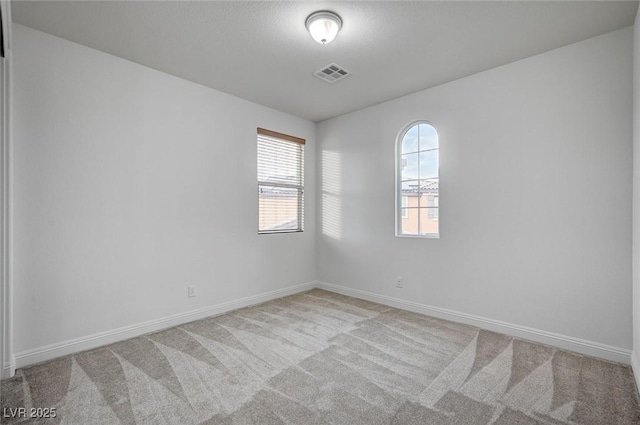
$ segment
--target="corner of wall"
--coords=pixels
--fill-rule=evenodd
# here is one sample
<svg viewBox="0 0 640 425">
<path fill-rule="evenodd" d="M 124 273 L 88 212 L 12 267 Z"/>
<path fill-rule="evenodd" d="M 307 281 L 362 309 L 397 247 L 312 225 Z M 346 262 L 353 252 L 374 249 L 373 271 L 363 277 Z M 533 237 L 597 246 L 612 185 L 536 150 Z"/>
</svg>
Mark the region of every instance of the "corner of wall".
<svg viewBox="0 0 640 425">
<path fill-rule="evenodd" d="M 632 231 L 632 327 L 633 349 L 631 357 L 631 363 L 637 387 L 640 393 L 640 266 L 639 262 L 640 258 L 640 7 L 637 12 L 634 26 L 633 43 L 633 107 L 632 118 L 633 134 L 632 138 L 633 154 Z"/>
<path fill-rule="evenodd" d="M 2 365 L 2 369 L 0 372 L 0 379 L 4 380 L 12 377 L 15 375 L 15 371 L 16 367 L 15 357 L 12 355 L 9 362 L 7 362 Z"/>
<path fill-rule="evenodd" d="M 0 378 L 5 379 L 13 376 L 15 372 L 15 360 L 13 350 L 13 328 L 11 272 L 11 172 L 12 167 L 11 160 L 11 65 L 11 17 L 10 0 L 0 0 L 0 9 L 2 13 L 2 24 L 4 57 L 0 59 L 0 171 L 0 223 L 0 361 L 1 369 Z"/>
<path fill-rule="evenodd" d="M 636 389 L 637 387 L 638 394 L 640 394 L 640 353 L 637 351 L 633 351 L 631 355 L 631 365 L 636 384 Z"/>
</svg>

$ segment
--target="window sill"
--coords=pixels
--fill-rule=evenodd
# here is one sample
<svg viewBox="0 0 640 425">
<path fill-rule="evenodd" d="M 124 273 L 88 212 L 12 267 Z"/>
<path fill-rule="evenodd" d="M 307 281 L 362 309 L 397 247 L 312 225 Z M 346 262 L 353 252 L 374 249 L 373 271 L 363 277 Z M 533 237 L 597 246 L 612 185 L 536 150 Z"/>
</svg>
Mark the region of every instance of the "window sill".
<svg viewBox="0 0 640 425">
<path fill-rule="evenodd" d="M 440 237 L 439 233 L 437 234 L 415 235 L 403 234 L 397 234 L 394 236 L 401 238 L 413 238 L 432 239 L 439 239 Z"/>
<path fill-rule="evenodd" d="M 268 231 L 258 232 L 258 235 L 280 234 L 302 233 L 305 232 L 302 230 L 283 230 L 279 231 Z"/>
</svg>

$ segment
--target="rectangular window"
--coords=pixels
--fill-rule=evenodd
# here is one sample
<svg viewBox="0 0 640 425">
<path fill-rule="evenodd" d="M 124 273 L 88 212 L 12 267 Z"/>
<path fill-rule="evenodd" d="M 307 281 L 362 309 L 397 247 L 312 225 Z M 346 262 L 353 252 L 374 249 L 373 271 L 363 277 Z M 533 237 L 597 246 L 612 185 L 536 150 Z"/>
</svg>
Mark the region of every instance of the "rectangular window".
<svg viewBox="0 0 640 425">
<path fill-rule="evenodd" d="M 258 144 L 257 155 L 258 205 L 259 213 L 258 234 L 273 233 L 300 232 L 304 230 L 304 150 L 305 140 L 300 138 L 258 128 L 257 140 Z"/>
</svg>

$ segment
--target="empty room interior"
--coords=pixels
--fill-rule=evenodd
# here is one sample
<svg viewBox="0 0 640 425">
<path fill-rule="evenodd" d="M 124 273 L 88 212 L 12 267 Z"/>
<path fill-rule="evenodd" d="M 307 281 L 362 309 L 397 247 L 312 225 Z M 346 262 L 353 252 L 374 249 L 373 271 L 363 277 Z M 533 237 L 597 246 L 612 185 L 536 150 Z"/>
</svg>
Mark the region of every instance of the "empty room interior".
<svg viewBox="0 0 640 425">
<path fill-rule="evenodd" d="M 640 21 L 637 1 L 332 1 L 1 1 L 0 63 L 0 309 L 0 422 L 10 424 L 280 424 L 589 425 L 640 424 Z"/>
</svg>

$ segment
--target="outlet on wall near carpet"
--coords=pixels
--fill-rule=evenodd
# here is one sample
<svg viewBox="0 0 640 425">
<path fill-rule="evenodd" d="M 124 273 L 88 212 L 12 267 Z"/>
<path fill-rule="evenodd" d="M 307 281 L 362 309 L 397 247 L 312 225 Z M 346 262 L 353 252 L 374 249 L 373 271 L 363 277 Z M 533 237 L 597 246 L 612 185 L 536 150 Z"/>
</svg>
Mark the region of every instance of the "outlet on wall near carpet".
<svg viewBox="0 0 640 425">
<path fill-rule="evenodd" d="M 404 282 L 404 278 L 400 276 L 399 275 L 396 279 L 396 287 L 399 288 L 403 288 Z"/>
<path fill-rule="evenodd" d="M 190 286 L 188 286 L 188 297 L 195 297 L 196 295 L 196 287 L 192 285 Z"/>
</svg>

